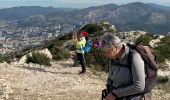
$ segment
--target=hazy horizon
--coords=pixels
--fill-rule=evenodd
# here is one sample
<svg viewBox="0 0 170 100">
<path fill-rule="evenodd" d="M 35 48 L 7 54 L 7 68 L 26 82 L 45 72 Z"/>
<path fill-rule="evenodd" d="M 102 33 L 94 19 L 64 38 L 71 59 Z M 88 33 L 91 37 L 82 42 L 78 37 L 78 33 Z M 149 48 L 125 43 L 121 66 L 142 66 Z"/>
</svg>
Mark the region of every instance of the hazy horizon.
<svg viewBox="0 0 170 100">
<path fill-rule="evenodd" d="M 108 1 L 104 0 L 80 0 L 82 1 L 78 0 L 35 0 L 37 1 L 33 0 L 0 0 L 0 9 L 7 8 L 15 7 L 26 6 L 36 6 L 47 7 L 51 7 L 49 6 L 56 8 L 85 8 L 93 6 L 98 6 L 107 4 L 112 3 L 119 5 L 126 4 L 134 2 L 151 3 L 152 3 L 164 6 L 170 7 L 170 0 L 149 0 L 151 1 L 145 0 L 106 0 Z"/>
</svg>

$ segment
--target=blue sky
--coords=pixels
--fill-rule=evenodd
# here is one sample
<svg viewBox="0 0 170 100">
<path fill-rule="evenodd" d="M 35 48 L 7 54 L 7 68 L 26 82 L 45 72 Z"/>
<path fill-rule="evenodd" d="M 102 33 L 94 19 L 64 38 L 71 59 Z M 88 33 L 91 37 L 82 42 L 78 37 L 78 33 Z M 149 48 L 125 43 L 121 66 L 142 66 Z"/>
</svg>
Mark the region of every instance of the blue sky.
<svg viewBox="0 0 170 100">
<path fill-rule="evenodd" d="M 110 3 L 114 3 L 119 5 L 124 4 L 130 3 L 133 2 L 138 2 L 151 3 L 155 3 L 160 5 L 169 6 L 170 6 L 170 0 L 0 0 L 0 8 L 6 8 L 20 6 L 42 6 L 46 7 L 50 6 L 57 7 L 64 7 L 79 8 L 83 8 L 92 6 L 96 6 Z"/>
</svg>

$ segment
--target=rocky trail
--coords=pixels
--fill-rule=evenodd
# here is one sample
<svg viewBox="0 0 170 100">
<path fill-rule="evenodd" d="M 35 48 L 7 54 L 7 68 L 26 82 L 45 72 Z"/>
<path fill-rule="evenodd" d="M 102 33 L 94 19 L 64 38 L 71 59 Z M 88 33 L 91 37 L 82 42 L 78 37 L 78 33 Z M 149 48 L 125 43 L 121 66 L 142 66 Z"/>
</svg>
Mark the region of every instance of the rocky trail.
<svg viewBox="0 0 170 100">
<path fill-rule="evenodd" d="M 100 99 L 101 91 L 104 87 L 106 75 L 105 73 L 93 74 L 93 71 L 88 70 L 86 74 L 79 75 L 80 67 L 72 67 L 72 63 L 71 59 L 66 61 L 52 62 L 52 66 L 50 67 L 41 66 L 34 64 L 26 64 L 20 65 L 14 64 L 16 65 L 1 64 L 0 77 L 0 84 L 1 88 L 0 93 L 1 98 L 12 100 L 98 100 Z"/>
<path fill-rule="evenodd" d="M 8 64 L 4 63 L 0 64 L 0 100 L 100 100 L 101 98 L 101 90 L 105 88 L 105 81 L 107 77 L 107 73 L 101 72 L 95 72 L 91 69 L 87 69 L 87 73 L 85 74 L 80 75 L 78 74 L 81 69 L 80 67 L 72 67 L 73 62 L 71 59 L 67 59 L 69 60 L 55 62 L 57 61 L 52 61 L 52 66 L 50 67 L 42 66 L 35 64 L 16 64 L 18 63 Z M 162 91 L 158 91 L 156 88 L 153 93 L 153 100 L 170 100 L 170 98 L 169 94 L 166 94 Z"/>
</svg>

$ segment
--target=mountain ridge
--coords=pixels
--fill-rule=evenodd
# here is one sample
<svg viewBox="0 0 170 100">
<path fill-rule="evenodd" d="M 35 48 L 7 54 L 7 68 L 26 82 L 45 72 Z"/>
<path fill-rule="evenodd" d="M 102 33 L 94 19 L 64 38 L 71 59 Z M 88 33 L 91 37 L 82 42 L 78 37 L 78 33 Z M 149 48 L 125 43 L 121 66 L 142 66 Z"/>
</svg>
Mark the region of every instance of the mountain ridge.
<svg viewBox="0 0 170 100">
<path fill-rule="evenodd" d="M 65 21 L 66 23 L 70 23 L 70 20 L 82 21 L 82 20 L 86 22 L 96 22 L 104 20 L 105 21 L 109 21 L 110 23 L 115 25 L 118 26 L 119 31 L 128 31 L 136 29 L 136 27 L 138 27 L 137 30 L 140 30 L 140 26 L 141 27 L 142 27 L 141 29 L 144 29 L 144 31 L 148 31 L 147 27 L 151 27 L 151 30 L 154 30 L 148 32 L 155 33 L 166 33 L 170 31 L 167 27 L 170 25 L 170 21 L 168 20 L 170 17 L 170 11 L 164 10 L 165 9 L 156 8 L 144 3 L 138 2 L 133 2 L 135 3 L 131 3 L 118 6 L 118 5 L 113 4 L 109 4 L 101 6 L 95 7 L 91 7 L 83 9 L 74 10 L 70 12 L 67 12 L 67 15 L 63 13 L 61 16 L 59 15 L 61 14 L 53 14 L 53 16 L 47 16 L 50 18 L 57 17 L 62 17 Z M 132 25 L 136 23 L 140 25 L 134 26 Z M 160 27 L 158 29 L 154 26 Z M 161 30 L 157 30 L 159 29 L 161 29 Z M 163 26 L 163 30 L 162 28 Z"/>
<path fill-rule="evenodd" d="M 73 8 L 56 8 L 49 6 L 49 7 L 33 6 L 19 6 L 21 7 L 16 7 L 8 8 L 0 9 L 0 19 L 2 19 L 13 20 L 27 17 L 33 15 L 47 15 L 51 13 L 58 12 L 62 12 L 60 11 L 64 12 L 67 11 L 65 12 L 72 10 L 76 10 Z"/>
<path fill-rule="evenodd" d="M 160 34 L 167 34 L 170 30 L 170 10 L 160 9 L 162 8 L 156 7 L 152 5 L 139 2 L 134 2 L 132 3 L 120 5 L 113 4 L 113 3 L 100 6 L 95 6 L 82 9 L 73 9 L 68 11 L 58 10 L 53 11 L 55 12 L 50 12 L 43 14 L 43 19 L 41 23 L 41 16 L 40 18 L 35 15 L 35 16 L 34 20 L 29 19 L 28 21 L 29 17 L 24 18 L 20 20 L 22 24 L 19 26 L 39 26 L 37 27 L 46 26 L 52 26 L 62 24 L 70 24 L 83 22 L 87 24 L 88 23 L 93 23 L 103 21 L 107 21 L 116 26 L 118 30 L 119 31 L 123 31 L 140 30 L 147 31 L 151 33 Z M 0 9 L 0 19 L 2 15 Z M 15 14 L 14 12 L 14 16 L 17 16 L 16 12 Z M 19 18 L 24 16 L 18 16 Z M 25 16 L 28 15 L 26 12 Z M 6 14 L 8 15 L 12 14 L 10 13 L 11 14 Z M 38 14 L 37 11 L 36 14 Z M 54 8 L 49 8 L 52 9 Z M 36 22 L 39 21 L 38 23 Z"/>
</svg>

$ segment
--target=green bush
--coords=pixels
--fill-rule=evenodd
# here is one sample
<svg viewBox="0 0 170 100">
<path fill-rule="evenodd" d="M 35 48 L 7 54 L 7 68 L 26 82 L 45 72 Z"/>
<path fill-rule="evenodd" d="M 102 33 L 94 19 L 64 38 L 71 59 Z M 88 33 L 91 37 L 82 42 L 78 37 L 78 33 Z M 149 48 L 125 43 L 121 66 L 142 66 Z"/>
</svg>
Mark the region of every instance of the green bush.
<svg viewBox="0 0 170 100">
<path fill-rule="evenodd" d="M 68 59 L 70 56 L 70 55 L 69 51 L 68 51 L 61 47 L 54 44 L 53 44 L 48 47 L 48 48 L 52 54 L 53 55 L 53 59 L 56 60 Z"/>
<path fill-rule="evenodd" d="M 47 48 L 50 49 L 54 47 L 52 47 L 53 45 L 62 46 L 63 43 L 66 42 L 69 36 L 65 35 L 63 36 L 59 36 L 56 38 L 51 40 L 45 41 L 43 43 L 43 48 Z"/>
<path fill-rule="evenodd" d="M 88 53 L 85 57 L 86 61 L 86 65 L 91 68 L 99 71 L 103 71 L 108 72 L 108 58 L 107 58 L 103 55 L 102 54 L 100 50 L 95 48 L 96 47 L 92 47 L 90 53 Z"/>
<path fill-rule="evenodd" d="M 164 90 L 166 92 L 170 93 L 170 84 L 168 76 L 160 76 L 162 77 L 158 77 L 158 82 L 157 86 L 159 90 Z"/>
<path fill-rule="evenodd" d="M 169 59 L 170 61 L 170 46 L 169 46 L 165 44 L 161 44 L 163 45 L 159 45 L 156 49 L 155 47 L 155 54 L 157 55 L 158 61 L 159 62 L 163 62 L 166 60 L 164 59 Z"/>
<path fill-rule="evenodd" d="M 170 36 L 168 36 L 166 37 L 161 39 L 161 43 L 158 45 L 159 46 L 155 48 L 155 53 L 158 57 L 158 62 L 162 63 L 163 61 L 164 63 L 165 59 L 169 59 L 170 61 L 170 45 L 169 47 L 170 43 Z"/>
<path fill-rule="evenodd" d="M 166 37 L 161 39 L 162 43 L 168 45 L 170 45 L 170 36 L 166 36 Z"/>
<path fill-rule="evenodd" d="M 40 53 L 36 52 L 33 52 L 32 55 L 33 56 L 27 55 L 27 61 L 25 62 L 30 63 L 28 62 L 36 63 L 42 65 L 44 65 L 51 66 L 50 61 L 50 59 L 51 58 L 47 57 L 47 55 Z"/>
<path fill-rule="evenodd" d="M 158 82 L 157 80 L 158 84 L 164 84 L 168 82 L 169 80 L 168 76 L 159 76 L 158 78 Z"/>
<path fill-rule="evenodd" d="M 27 51 L 17 52 L 16 51 L 15 58 L 19 59 L 25 55 L 31 52 L 27 52 L 30 50 Z"/>
<path fill-rule="evenodd" d="M 15 52 L 15 55 L 14 56 L 19 59 L 23 56 L 31 52 L 32 52 L 44 49 L 43 46 L 38 46 L 34 47 L 30 47 L 23 49 L 21 50 L 23 51 Z"/>
<path fill-rule="evenodd" d="M 102 31 L 103 30 L 102 26 L 95 24 L 89 24 L 85 25 L 82 29 L 81 27 L 80 31 L 84 31 L 84 30 L 88 32 L 89 34 L 93 34 L 98 35 L 95 33 L 98 33 Z"/>
<path fill-rule="evenodd" d="M 9 63 L 11 62 L 11 58 L 6 56 L 2 56 L 1 54 L 0 59 L 0 63 L 6 62 Z"/>
<path fill-rule="evenodd" d="M 153 38 L 153 36 L 149 34 L 145 35 L 143 35 L 138 38 L 136 42 L 137 44 L 142 43 L 144 45 L 149 45 L 149 43 Z"/>
</svg>

